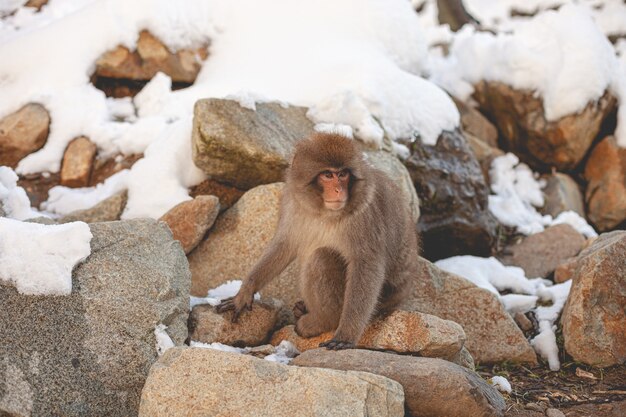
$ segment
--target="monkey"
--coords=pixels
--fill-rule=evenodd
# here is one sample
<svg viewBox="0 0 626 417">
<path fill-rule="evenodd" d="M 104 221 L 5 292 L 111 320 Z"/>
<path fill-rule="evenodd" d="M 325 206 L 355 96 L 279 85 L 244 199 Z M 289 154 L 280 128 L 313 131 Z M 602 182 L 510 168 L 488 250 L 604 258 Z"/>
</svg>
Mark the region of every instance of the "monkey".
<svg viewBox="0 0 626 417">
<path fill-rule="evenodd" d="M 302 299 L 294 307 L 297 334 L 303 337 L 312 337 L 328 331 L 334 331 L 332 339 L 319 345 L 334 350 L 355 348 L 371 318 L 388 314 L 399 306 L 410 294 L 418 259 L 418 235 L 406 202 L 400 190 L 386 174 L 370 165 L 354 139 L 332 133 L 316 133 L 296 144 L 281 198 L 278 225 L 274 236 L 265 252 L 244 280 L 236 296 L 223 300 L 217 307 L 218 313 L 233 311 L 232 321 L 236 322 L 243 309 L 251 309 L 254 295 L 297 258 L 300 268 L 299 287 Z"/>
</svg>

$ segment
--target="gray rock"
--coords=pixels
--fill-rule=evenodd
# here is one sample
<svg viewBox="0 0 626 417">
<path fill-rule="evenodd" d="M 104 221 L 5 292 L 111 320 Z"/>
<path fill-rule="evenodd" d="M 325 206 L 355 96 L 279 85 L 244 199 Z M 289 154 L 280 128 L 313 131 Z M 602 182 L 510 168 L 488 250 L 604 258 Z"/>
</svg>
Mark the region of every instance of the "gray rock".
<svg viewBox="0 0 626 417">
<path fill-rule="evenodd" d="M 307 417 L 404 416 L 404 395 L 401 385 L 385 377 L 364 372 L 343 371 L 287 366 L 244 355 L 199 348 L 174 348 L 167 351 L 151 369 L 142 394 L 140 412 L 141 417 L 190 416 L 222 416 L 287 417 L 298 416 Z"/>
<path fill-rule="evenodd" d="M 58 223 L 53 219 L 47 217 L 41 216 L 42 217 L 38 217 L 30 219 L 25 220 L 25 222 L 38 224 L 49 225 L 53 225 Z"/>
<path fill-rule="evenodd" d="M 405 162 L 417 191 L 421 203 L 420 208 L 421 212 L 418 227 L 422 235 L 424 256 L 429 259 L 435 260 L 461 254 L 470 254 L 482 256 L 491 254 L 496 234 L 496 220 L 488 210 L 488 198 L 489 190 L 476 158 L 462 135 L 457 132 L 443 132 L 435 146 L 424 145 L 419 139 L 410 144 L 411 155 Z"/>
<path fill-rule="evenodd" d="M 127 191 L 123 191 L 104 200 L 92 207 L 87 209 L 74 211 L 64 216 L 57 221 L 60 223 L 66 223 L 76 221 L 81 221 L 89 223 L 105 222 L 119 220 L 127 202 Z"/>
<path fill-rule="evenodd" d="M 139 220 L 94 224 L 90 226 L 93 236 L 90 257 L 74 269 L 72 294 L 65 296 L 27 296 L 19 294 L 13 287 L 0 285 L 0 303 L 4 312 L 0 317 L 0 340 L 11 342 L 0 344 L 0 397 L 0 414 L 84 416 L 137 416 L 141 391 L 151 365 L 157 359 L 155 325 L 163 323 L 175 344 L 181 345 L 187 337 L 186 323 L 188 314 L 190 275 L 184 253 L 165 225 L 145 219 Z"/>
<path fill-rule="evenodd" d="M 562 212 L 571 210 L 577 213 L 584 218 L 585 216 L 583 196 L 577 183 L 571 177 L 566 174 L 556 172 L 547 177 L 547 182 L 546 186 L 543 190 L 545 198 L 545 205 L 541 210 L 542 214 L 548 214 L 555 217 Z"/>
<path fill-rule="evenodd" d="M 325 349 L 317 349 L 304 352 L 292 361 L 292 365 L 368 372 L 385 376 L 400 383 L 404 389 L 408 414 L 412 416 L 429 417 L 504 416 L 505 401 L 497 390 L 481 379 L 479 375 L 455 364 L 440 359 L 415 357 L 363 350 L 332 351 Z"/>
</svg>

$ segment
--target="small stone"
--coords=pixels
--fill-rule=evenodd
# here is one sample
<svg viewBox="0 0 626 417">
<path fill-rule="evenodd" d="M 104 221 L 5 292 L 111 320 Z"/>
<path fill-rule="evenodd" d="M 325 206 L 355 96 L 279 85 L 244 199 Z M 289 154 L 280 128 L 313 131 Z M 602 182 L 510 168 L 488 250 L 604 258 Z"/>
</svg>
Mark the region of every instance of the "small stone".
<svg viewBox="0 0 626 417">
<path fill-rule="evenodd" d="M 61 185 L 73 188 L 84 187 L 89 185 L 94 160 L 97 150 L 97 146 L 85 137 L 79 137 L 70 142 L 64 154 L 60 177 Z"/>
<path fill-rule="evenodd" d="M 534 329 L 533 323 L 532 322 L 524 313 L 518 312 L 514 314 L 514 319 L 516 323 L 520 328 L 523 332 L 528 332 Z"/>
<path fill-rule="evenodd" d="M 88 223 L 106 222 L 119 220 L 125 208 L 127 200 L 127 191 L 123 191 L 104 200 L 92 207 L 87 209 L 74 211 L 66 215 L 58 220 L 59 223 L 66 223 L 76 221 L 82 221 Z"/>
<path fill-rule="evenodd" d="M 205 235 L 208 230 L 212 227 L 219 213 L 220 204 L 218 198 L 214 196 L 198 196 L 192 200 L 183 202 L 172 208 L 160 218 L 160 221 L 167 223 L 173 233 L 174 239 L 180 242 L 186 254 L 189 254 L 199 243 Z"/>
<path fill-rule="evenodd" d="M 577 265 L 577 258 L 573 257 L 563 261 L 554 271 L 554 283 L 562 283 L 572 278 L 575 272 Z"/>
<path fill-rule="evenodd" d="M 15 168 L 20 160 L 43 147 L 46 142 L 49 131 L 50 117 L 46 109 L 39 104 L 29 103 L 14 113 L 12 113 L 0 120 L 0 165 L 3 165 Z"/>
<path fill-rule="evenodd" d="M 544 413 L 546 406 L 542 403 L 526 403 L 524 407 L 529 410 L 535 411 L 539 412 Z"/>
<path fill-rule="evenodd" d="M 369 324 L 357 345 L 363 349 L 388 350 L 401 353 L 418 353 L 422 356 L 429 357 L 449 358 L 457 355 L 462 348 L 465 341 L 465 334 L 461 326 L 456 323 L 426 314 L 398 310 L 393 312 L 385 318 L 375 320 Z M 277 345 L 283 340 L 287 340 L 293 343 L 300 352 L 318 348 L 320 343 L 330 340 L 335 332 L 327 332 L 312 338 L 304 338 L 297 335 L 293 326 L 288 326 L 274 333 L 271 341 L 272 345 Z"/>
<path fill-rule="evenodd" d="M 583 196 L 577 183 L 569 176 L 562 173 L 556 172 L 547 177 L 546 185 L 543 191 L 545 198 L 545 203 L 541 210 L 542 214 L 556 217 L 561 213 L 565 211 L 573 211 L 585 218 L 584 201 Z"/>
<path fill-rule="evenodd" d="M 548 408 L 545 412 L 546 416 L 549 417 L 566 417 L 564 413 L 561 411 L 557 409 L 553 408 Z"/>
<path fill-rule="evenodd" d="M 257 346 L 267 342 L 277 320 L 279 310 L 281 305 L 278 301 L 271 300 L 255 301 L 250 311 L 246 310 L 242 312 L 236 324 L 231 322 L 232 313 L 219 314 L 215 311 L 215 307 L 208 305 L 198 305 L 193 308 L 189 320 L 190 340 L 205 343 L 212 343 L 217 342 L 228 345 L 241 347 L 252 346 Z"/>
<path fill-rule="evenodd" d="M 459 111 L 461 118 L 461 125 L 464 132 L 474 137 L 486 145 L 492 148 L 498 148 L 498 132 L 496 127 L 478 110 L 472 106 L 458 100 L 454 99 L 456 105 Z"/>
</svg>

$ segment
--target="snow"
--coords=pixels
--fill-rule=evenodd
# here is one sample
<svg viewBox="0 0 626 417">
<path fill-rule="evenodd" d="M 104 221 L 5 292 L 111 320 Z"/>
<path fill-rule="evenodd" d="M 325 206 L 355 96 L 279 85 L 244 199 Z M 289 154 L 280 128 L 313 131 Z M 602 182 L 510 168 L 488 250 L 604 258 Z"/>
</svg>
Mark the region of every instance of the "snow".
<svg viewBox="0 0 626 417">
<path fill-rule="evenodd" d="M 265 360 L 287 365 L 295 357 L 300 353 L 290 341 L 282 341 L 279 345 L 275 347 L 275 353 L 273 353 L 264 357 Z M 251 352 L 251 347 L 240 348 L 227 345 L 217 342 L 209 343 L 205 343 L 194 341 L 190 341 L 190 347 L 212 349 L 227 352 L 243 354 L 247 354 Z"/>
<path fill-rule="evenodd" d="M 540 356 L 547 360 L 551 370 L 560 370 L 555 332 L 556 328 L 555 324 L 567 300 L 571 286 L 571 280 L 561 284 L 552 285 L 551 281 L 537 278 L 533 279 L 526 278 L 521 268 L 504 266 L 495 258 L 483 258 L 471 256 L 458 256 L 436 261 L 435 265 L 442 269 L 460 276 L 493 293 L 501 300 L 506 310 L 511 313 L 534 311 L 539 324 L 539 334 L 530 341 L 531 345 Z M 499 295 L 502 290 L 511 290 L 514 294 Z M 550 305 L 536 306 L 539 300 L 546 303 L 551 301 Z"/>
<path fill-rule="evenodd" d="M 167 328 L 164 324 L 160 323 L 155 328 L 154 332 L 156 341 L 155 344 L 158 356 L 160 356 L 166 351 L 171 348 L 175 346 L 174 342 L 172 340 L 167 332 L 166 333 Z"/>
<path fill-rule="evenodd" d="M 37 211 L 32 209 L 26 191 L 21 187 L 17 186 L 18 177 L 11 168 L 4 166 L 0 166 L 0 206 L 4 211 L 7 217 L 19 220 L 25 220 L 43 216 L 43 214 Z"/>
<path fill-rule="evenodd" d="M 510 383 L 505 377 L 501 376 L 493 376 L 490 380 L 491 385 L 492 385 L 497 389 L 502 392 L 505 392 L 510 394 L 512 392 L 512 388 Z"/>
<path fill-rule="evenodd" d="M 570 225 L 585 237 L 593 237 L 598 235 L 586 220 L 573 211 L 566 211 L 561 213 L 554 219 L 549 215 L 541 215 L 536 208 L 545 205 L 542 190 L 546 183 L 525 164 L 519 162 L 519 158 L 512 153 L 508 153 L 493 159 L 490 171 L 491 191 L 495 194 L 489 195 L 488 206 L 491 213 L 503 224 L 507 226 L 516 227 L 517 231 L 527 235 L 541 232 L 548 226 L 565 223 Z"/>
<path fill-rule="evenodd" d="M 224 299 L 235 296 L 239 291 L 242 284 L 242 280 L 230 280 L 213 289 L 208 290 L 207 297 L 200 297 L 190 296 L 190 309 L 197 305 L 208 304 L 212 306 L 216 306 Z M 257 291 L 254 296 L 254 300 L 260 300 L 260 295 Z"/>
<path fill-rule="evenodd" d="M 46 225 L 31 223 L 0 217 L 0 279 L 14 285 L 21 294 L 32 295 L 70 295 L 72 288 L 72 271 L 74 267 L 88 257 L 91 252 L 90 243 L 92 235 L 87 224 L 82 222 L 75 222 L 58 225 Z"/>
</svg>

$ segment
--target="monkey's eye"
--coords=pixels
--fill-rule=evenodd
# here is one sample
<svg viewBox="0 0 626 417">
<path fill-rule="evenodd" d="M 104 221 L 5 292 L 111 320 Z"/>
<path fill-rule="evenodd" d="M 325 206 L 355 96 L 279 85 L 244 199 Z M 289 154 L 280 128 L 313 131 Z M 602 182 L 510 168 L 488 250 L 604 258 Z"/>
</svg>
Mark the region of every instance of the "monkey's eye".
<svg viewBox="0 0 626 417">
<path fill-rule="evenodd" d="M 332 180 L 334 175 L 333 172 L 327 170 L 322 172 L 321 171 L 320 175 L 323 180 Z"/>
<path fill-rule="evenodd" d="M 340 179 L 344 179 L 348 178 L 349 174 L 350 174 L 349 170 L 345 169 L 338 173 L 338 178 Z"/>
</svg>

